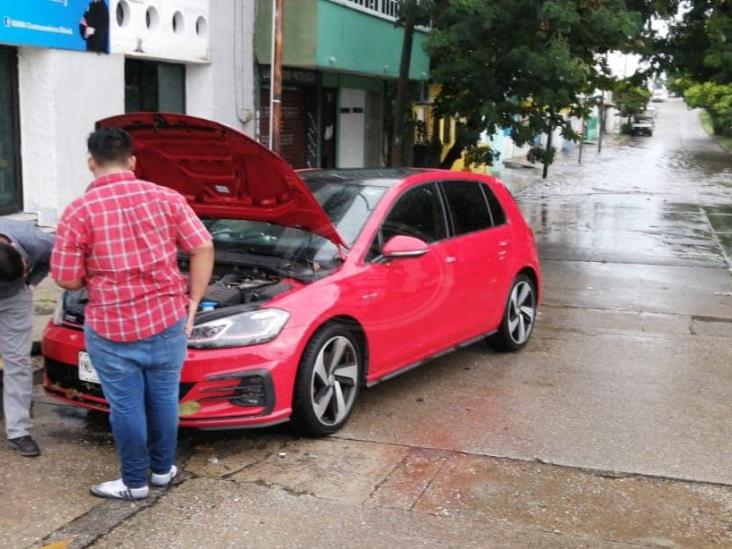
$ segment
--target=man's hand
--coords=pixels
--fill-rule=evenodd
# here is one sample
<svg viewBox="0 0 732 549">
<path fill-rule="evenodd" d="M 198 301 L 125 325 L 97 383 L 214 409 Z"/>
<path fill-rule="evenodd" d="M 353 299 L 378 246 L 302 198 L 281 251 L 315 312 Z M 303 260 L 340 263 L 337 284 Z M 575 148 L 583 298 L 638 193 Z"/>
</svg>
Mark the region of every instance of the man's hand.
<svg viewBox="0 0 732 549">
<path fill-rule="evenodd" d="M 213 269 L 214 261 L 214 249 L 212 241 L 209 241 L 193 249 L 190 253 L 190 299 L 186 332 L 189 337 L 192 331 L 197 309 L 208 287 Z"/>
<path fill-rule="evenodd" d="M 188 317 L 186 325 L 186 336 L 190 337 L 194 327 L 197 310 L 200 303 L 190 299 L 188 307 Z"/>
</svg>

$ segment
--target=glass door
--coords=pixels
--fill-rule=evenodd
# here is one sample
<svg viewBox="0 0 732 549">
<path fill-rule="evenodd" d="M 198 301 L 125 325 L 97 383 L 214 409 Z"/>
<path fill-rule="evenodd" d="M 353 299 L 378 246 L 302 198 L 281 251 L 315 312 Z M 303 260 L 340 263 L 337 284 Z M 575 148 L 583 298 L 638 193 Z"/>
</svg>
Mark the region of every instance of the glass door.
<svg viewBox="0 0 732 549">
<path fill-rule="evenodd" d="M 21 198 L 18 126 L 17 75 L 17 59 L 15 49 L 0 47 L 0 214 L 14 213 L 21 210 L 22 205 Z"/>
</svg>

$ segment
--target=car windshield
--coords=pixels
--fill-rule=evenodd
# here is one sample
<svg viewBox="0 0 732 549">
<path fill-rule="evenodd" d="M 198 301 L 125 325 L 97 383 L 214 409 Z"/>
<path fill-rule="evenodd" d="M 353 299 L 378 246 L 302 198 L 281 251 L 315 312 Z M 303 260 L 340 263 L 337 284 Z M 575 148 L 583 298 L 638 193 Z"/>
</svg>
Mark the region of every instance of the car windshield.
<svg viewBox="0 0 732 549">
<path fill-rule="evenodd" d="M 273 256 L 310 265 L 316 270 L 321 266 L 326 268 L 333 265 L 339 257 L 336 245 L 329 240 L 308 231 L 266 222 L 235 219 L 205 219 L 204 223 L 212 235 L 217 248 L 231 252 L 241 252 L 256 255 Z M 372 212 L 385 192 L 385 188 L 373 186 L 355 185 L 332 182 L 315 181 L 307 184 L 315 198 L 327 214 L 346 244 L 350 246 L 354 243 Z"/>
</svg>

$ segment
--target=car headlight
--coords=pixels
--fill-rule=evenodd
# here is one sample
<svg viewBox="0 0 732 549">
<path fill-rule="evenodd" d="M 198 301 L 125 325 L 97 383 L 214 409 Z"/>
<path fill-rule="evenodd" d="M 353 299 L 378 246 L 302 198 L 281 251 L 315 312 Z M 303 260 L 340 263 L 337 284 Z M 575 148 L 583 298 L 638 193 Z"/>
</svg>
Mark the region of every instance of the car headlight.
<svg viewBox="0 0 732 549">
<path fill-rule="evenodd" d="M 269 308 L 235 315 L 203 323 L 195 326 L 189 339 L 189 346 L 195 348 L 218 348 L 253 345 L 269 342 L 279 335 L 289 318 L 289 313 L 279 309 Z"/>
</svg>

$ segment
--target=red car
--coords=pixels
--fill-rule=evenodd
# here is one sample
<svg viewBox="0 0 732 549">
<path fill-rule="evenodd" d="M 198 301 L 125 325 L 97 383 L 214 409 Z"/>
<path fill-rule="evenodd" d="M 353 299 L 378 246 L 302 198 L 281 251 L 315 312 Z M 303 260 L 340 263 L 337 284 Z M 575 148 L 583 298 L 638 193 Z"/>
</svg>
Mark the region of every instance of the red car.
<svg viewBox="0 0 732 549">
<path fill-rule="evenodd" d="M 182 192 L 213 235 L 216 248 L 215 273 L 192 335 L 180 385 L 181 426 L 213 429 L 267 426 L 291 420 L 305 433 L 322 436 L 337 431 L 348 420 L 360 389 L 393 377 L 459 347 L 487 338 L 501 349 L 512 351 L 524 347 L 532 334 L 541 287 L 541 274 L 533 234 L 507 189 L 492 177 L 449 171 L 405 169 L 378 169 L 293 171 L 285 161 L 245 135 L 216 123 L 181 115 L 142 113 L 105 119 L 99 125 L 123 127 L 134 136 L 139 177 Z M 85 297 L 83 293 L 66 293 L 55 318 L 46 328 L 43 342 L 46 392 L 71 404 L 105 412 L 108 407 L 85 349 L 82 329 Z"/>
</svg>

